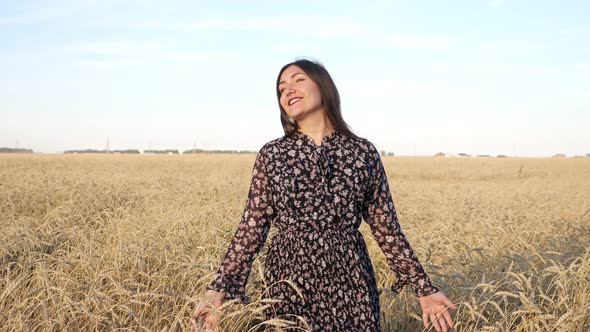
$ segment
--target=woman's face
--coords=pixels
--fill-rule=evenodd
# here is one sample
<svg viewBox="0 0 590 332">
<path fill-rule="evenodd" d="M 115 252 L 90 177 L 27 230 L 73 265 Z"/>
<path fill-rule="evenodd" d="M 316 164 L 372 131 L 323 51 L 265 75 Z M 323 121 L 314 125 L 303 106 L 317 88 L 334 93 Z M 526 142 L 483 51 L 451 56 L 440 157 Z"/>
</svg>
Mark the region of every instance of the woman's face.
<svg viewBox="0 0 590 332">
<path fill-rule="evenodd" d="M 280 98 L 279 102 L 287 114 L 296 121 L 300 120 L 310 113 L 315 112 L 322 109 L 323 104 L 320 91 L 316 83 L 311 80 L 307 74 L 296 65 L 291 65 L 284 70 L 280 77 L 278 87 L 280 94 Z"/>
</svg>

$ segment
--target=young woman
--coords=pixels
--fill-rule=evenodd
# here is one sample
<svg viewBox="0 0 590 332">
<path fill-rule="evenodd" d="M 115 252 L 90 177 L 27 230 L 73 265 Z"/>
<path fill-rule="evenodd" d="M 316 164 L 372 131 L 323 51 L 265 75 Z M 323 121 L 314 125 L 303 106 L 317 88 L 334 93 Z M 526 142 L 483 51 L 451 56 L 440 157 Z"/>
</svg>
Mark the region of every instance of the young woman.
<svg viewBox="0 0 590 332">
<path fill-rule="evenodd" d="M 212 283 L 207 288 L 207 301 L 199 303 L 194 313 L 194 320 L 204 319 L 204 327 L 215 328 L 217 323 L 210 310 L 211 306 L 219 307 L 226 299 L 238 299 L 245 303 L 250 301 L 244 290 L 253 259 L 265 241 L 271 224 L 279 230 L 272 239 L 265 262 L 264 275 L 268 287 L 265 297 L 282 300 L 266 311 L 267 318 L 293 319 L 294 315 L 303 317 L 311 331 L 380 331 L 379 298 L 373 268 L 364 239 L 358 230 L 362 218 L 366 221 L 398 279 L 391 289 L 399 293 L 404 285 L 410 285 L 419 299 L 425 327 L 432 323 L 437 331 L 446 331 L 454 325 L 448 310 L 457 307 L 433 285 L 400 228 L 384 168 L 378 151 L 371 142 L 352 133 L 341 114 L 339 93 L 328 72 L 321 64 L 305 59 L 286 64 L 279 72 L 276 88 L 284 136 L 268 142 L 257 152 L 248 197 L 241 220 Z M 289 284 L 296 284 L 297 291 Z"/>
</svg>

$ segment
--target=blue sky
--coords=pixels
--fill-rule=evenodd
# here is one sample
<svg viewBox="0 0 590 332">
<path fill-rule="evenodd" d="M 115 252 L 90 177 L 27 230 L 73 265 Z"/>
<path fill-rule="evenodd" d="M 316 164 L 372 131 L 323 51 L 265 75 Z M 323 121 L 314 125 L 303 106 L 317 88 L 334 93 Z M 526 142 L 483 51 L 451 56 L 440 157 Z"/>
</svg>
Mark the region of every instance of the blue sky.
<svg viewBox="0 0 590 332">
<path fill-rule="evenodd" d="M 192 148 L 258 150 L 265 142 L 283 135 L 273 86 L 280 66 L 299 57 L 310 57 L 323 63 L 333 76 L 341 95 L 343 116 L 357 134 L 370 140 L 380 149 L 403 155 L 431 155 L 437 152 L 529 156 L 549 156 L 559 152 L 571 155 L 590 153 L 590 1 L 366 1 L 361 5 L 355 1 L 163 1 L 85 0 L 19 1 L 0 0 L 0 147 L 27 147 L 39 152 L 60 152 L 68 149 L 105 148 L 108 137 L 111 149 L 188 149 Z"/>
</svg>

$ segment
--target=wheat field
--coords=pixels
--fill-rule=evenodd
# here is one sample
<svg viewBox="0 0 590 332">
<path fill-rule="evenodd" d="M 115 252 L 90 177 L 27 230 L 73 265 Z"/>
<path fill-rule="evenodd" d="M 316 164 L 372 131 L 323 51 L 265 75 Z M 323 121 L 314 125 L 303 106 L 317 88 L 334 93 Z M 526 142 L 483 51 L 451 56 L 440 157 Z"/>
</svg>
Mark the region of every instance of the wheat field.
<svg viewBox="0 0 590 332">
<path fill-rule="evenodd" d="M 216 154 L 172 155 L 0 155 L 0 331 L 60 330 L 174 331 L 187 330 L 194 307 L 201 298 L 223 256 L 243 210 L 255 155 Z M 590 331 L 590 158 L 463 158 L 383 157 L 401 226 L 429 275 L 458 307 L 453 313 L 457 331 Z M 367 241 L 380 288 L 383 331 L 423 331 L 418 301 L 408 288 L 396 296 L 388 288 L 395 279 L 366 224 L 360 229 Z M 254 261 L 247 289 L 254 302 L 246 306 L 229 301 L 219 314 L 222 331 L 258 331 L 264 325 L 284 326 L 283 320 L 263 322 L 262 308 L 269 303 L 259 300 L 265 286 L 261 274 L 268 242 Z"/>
</svg>

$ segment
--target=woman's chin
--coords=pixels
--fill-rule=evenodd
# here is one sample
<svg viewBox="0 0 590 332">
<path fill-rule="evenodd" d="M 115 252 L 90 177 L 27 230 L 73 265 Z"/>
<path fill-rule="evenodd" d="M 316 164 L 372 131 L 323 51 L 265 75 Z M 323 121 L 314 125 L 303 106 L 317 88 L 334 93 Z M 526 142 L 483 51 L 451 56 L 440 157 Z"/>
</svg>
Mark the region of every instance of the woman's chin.
<svg viewBox="0 0 590 332">
<path fill-rule="evenodd" d="M 303 113 L 295 113 L 293 114 L 294 113 L 288 115 L 292 118 L 292 119 L 296 121 L 300 121 L 303 117 L 304 119 L 305 114 Z"/>
</svg>

